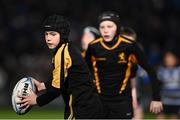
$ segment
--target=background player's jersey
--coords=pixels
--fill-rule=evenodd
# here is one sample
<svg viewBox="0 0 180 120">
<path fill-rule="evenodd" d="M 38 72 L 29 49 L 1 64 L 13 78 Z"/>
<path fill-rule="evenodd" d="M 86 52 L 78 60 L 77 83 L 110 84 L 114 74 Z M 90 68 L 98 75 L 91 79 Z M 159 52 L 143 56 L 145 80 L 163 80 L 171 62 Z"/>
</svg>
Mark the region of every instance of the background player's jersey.
<svg viewBox="0 0 180 120">
<path fill-rule="evenodd" d="M 159 66 L 158 72 L 158 76 L 159 78 L 162 82 L 163 83 L 161 92 L 161 96 L 163 104 L 168 105 L 180 105 L 180 66 L 179 66 L 172 68 L 167 68 L 163 66 L 161 66 L 160 68 Z"/>
<path fill-rule="evenodd" d="M 97 92 L 101 95 L 108 96 L 116 96 L 121 99 L 122 98 L 132 97 L 131 96 L 131 87 L 130 83 L 131 71 L 133 64 L 131 63 L 135 63 L 135 60 L 146 70 L 150 76 L 152 82 L 153 92 L 153 99 L 158 100 L 160 99 L 159 94 L 159 88 L 158 90 L 159 85 L 157 80 L 155 71 L 152 68 L 148 63 L 142 51 L 135 42 L 126 39 L 122 37 L 119 37 L 116 43 L 112 47 L 108 47 L 102 38 L 96 40 L 90 43 L 85 58 L 90 68 L 93 72 L 96 83 Z"/>
</svg>

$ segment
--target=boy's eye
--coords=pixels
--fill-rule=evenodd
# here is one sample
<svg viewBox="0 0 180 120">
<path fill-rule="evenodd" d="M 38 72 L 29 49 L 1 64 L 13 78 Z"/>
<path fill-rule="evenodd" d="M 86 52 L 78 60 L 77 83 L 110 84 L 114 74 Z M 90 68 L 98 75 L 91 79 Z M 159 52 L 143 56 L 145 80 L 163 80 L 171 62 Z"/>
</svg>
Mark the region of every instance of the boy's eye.
<svg viewBox="0 0 180 120">
<path fill-rule="evenodd" d="M 58 34 L 55 32 L 50 32 L 50 35 L 55 36 Z"/>
<path fill-rule="evenodd" d="M 46 31 L 45 35 L 47 36 L 48 34 Z"/>
<path fill-rule="evenodd" d="M 110 25 L 106 27 L 111 28 L 113 27 Z"/>
<path fill-rule="evenodd" d="M 55 36 L 59 33 L 55 32 L 46 32 L 45 35 L 48 36 L 48 35 L 53 36 Z"/>
<path fill-rule="evenodd" d="M 100 26 L 100 29 L 103 29 L 104 27 L 105 26 Z"/>
<path fill-rule="evenodd" d="M 51 33 L 52 36 L 55 36 L 57 34 L 55 33 Z"/>
</svg>

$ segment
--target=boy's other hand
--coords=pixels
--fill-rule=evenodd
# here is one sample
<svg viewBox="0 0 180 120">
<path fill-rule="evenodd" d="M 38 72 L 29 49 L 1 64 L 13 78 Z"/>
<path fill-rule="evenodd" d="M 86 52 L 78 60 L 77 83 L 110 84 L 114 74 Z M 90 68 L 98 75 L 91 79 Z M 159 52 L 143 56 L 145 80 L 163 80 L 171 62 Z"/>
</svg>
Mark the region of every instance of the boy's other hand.
<svg viewBox="0 0 180 120">
<path fill-rule="evenodd" d="M 37 92 L 39 92 L 46 89 L 45 84 L 42 82 L 40 82 L 33 78 L 34 79 L 32 79 L 37 89 Z"/>
<path fill-rule="evenodd" d="M 151 101 L 150 106 L 150 112 L 155 113 L 155 114 L 159 113 L 163 110 L 163 106 L 161 101 Z"/>
</svg>

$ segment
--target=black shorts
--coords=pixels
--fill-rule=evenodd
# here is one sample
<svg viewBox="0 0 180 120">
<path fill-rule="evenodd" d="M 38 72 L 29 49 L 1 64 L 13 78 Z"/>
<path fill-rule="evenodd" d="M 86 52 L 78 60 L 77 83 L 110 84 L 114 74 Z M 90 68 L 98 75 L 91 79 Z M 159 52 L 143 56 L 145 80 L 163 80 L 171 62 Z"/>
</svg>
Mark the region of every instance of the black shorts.
<svg viewBox="0 0 180 120">
<path fill-rule="evenodd" d="M 73 118 L 78 119 L 105 119 L 106 117 L 106 113 L 107 115 L 106 109 L 103 108 L 103 105 L 97 94 L 93 94 L 88 100 L 84 101 L 79 101 L 81 102 L 76 101 L 73 106 L 73 115 L 72 120 Z M 71 112 L 70 111 L 72 110 L 68 109 L 68 110 L 66 109 L 64 118 L 67 119 L 69 118 Z"/>
<path fill-rule="evenodd" d="M 106 111 L 108 111 L 106 118 L 109 119 L 131 119 L 133 117 L 133 113 L 132 102 L 131 100 L 126 100 L 118 101 L 110 102 L 102 100 L 102 102 Z"/>
<path fill-rule="evenodd" d="M 163 105 L 163 113 L 166 114 L 179 114 L 180 110 L 180 105 Z"/>
</svg>

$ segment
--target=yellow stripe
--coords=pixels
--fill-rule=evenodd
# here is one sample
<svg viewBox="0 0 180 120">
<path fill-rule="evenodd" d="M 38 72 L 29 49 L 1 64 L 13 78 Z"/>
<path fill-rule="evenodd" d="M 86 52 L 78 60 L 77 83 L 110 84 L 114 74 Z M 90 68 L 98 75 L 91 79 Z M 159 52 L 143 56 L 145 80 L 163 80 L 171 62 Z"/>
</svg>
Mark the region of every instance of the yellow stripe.
<svg viewBox="0 0 180 120">
<path fill-rule="evenodd" d="M 110 47 L 106 46 L 106 45 L 103 41 L 103 39 L 100 40 L 101 45 L 106 49 L 108 50 L 112 50 L 119 46 L 120 42 L 121 44 L 122 39 L 123 38 L 119 37 L 117 42 L 116 43 L 113 47 Z"/>
<path fill-rule="evenodd" d="M 72 101 L 72 95 L 71 93 L 69 102 L 70 112 L 70 117 L 69 115 L 68 120 L 72 120 L 73 118 L 73 114 Z"/>
<path fill-rule="evenodd" d="M 54 61 L 54 65 L 55 67 L 53 71 L 53 75 L 52 86 L 56 88 L 60 88 L 60 84 L 61 72 L 61 64 L 60 66 L 61 62 L 61 54 L 65 44 L 63 44 L 58 50 L 56 54 L 55 53 Z"/>
<path fill-rule="evenodd" d="M 64 71 L 65 79 L 68 75 L 68 70 L 72 65 L 72 60 L 69 53 L 68 48 L 69 47 L 67 42 L 67 46 L 64 51 Z"/>
<path fill-rule="evenodd" d="M 86 51 L 83 51 L 81 54 L 84 59 L 86 55 Z"/>
<path fill-rule="evenodd" d="M 98 38 L 100 39 L 97 39 L 89 43 L 91 45 L 99 42 L 103 39 L 102 38 Z"/>
<path fill-rule="evenodd" d="M 93 64 L 94 74 L 96 86 L 98 93 L 101 93 L 100 82 L 98 75 L 98 68 L 96 66 L 96 58 L 93 56 L 92 55 L 91 60 Z"/>
<path fill-rule="evenodd" d="M 124 78 L 123 83 L 121 87 L 119 92 L 120 94 L 124 91 L 130 76 L 131 72 L 132 63 L 130 61 L 130 57 L 129 57 L 127 66 L 128 66 L 126 70 L 125 79 Z"/>
<path fill-rule="evenodd" d="M 56 54 L 54 59 L 55 61 L 54 60 L 54 65 L 55 67 L 53 71 L 53 75 L 52 86 L 56 88 L 60 88 L 60 85 L 61 81 L 60 83 L 61 77 L 61 67 L 62 69 L 61 64 L 61 54 L 63 49 L 65 45 L 64 43 L 58 50 Z M 67 44 L 64 50 L 64 65 L 63 69 L 64 67 L 64 72 L 65 78 L 67 77 L 68 73 L 68 67 L 69 69 L 72 65 L 72 61 L 68 50 L 68 44 Z"/>
<path fill-rule="evenodd" d="M 132 41 L 126 39 L 122 37 L 120 37 L 122 41 L 127 43 L 132 44 Z"/>
<path fill-rule="evenodd" d="M 131 54 L 130 56 L 130 60 L 133 64 L 134 63 L 138 64 L 138 62 L 134 54 Z"/>
</svg>

